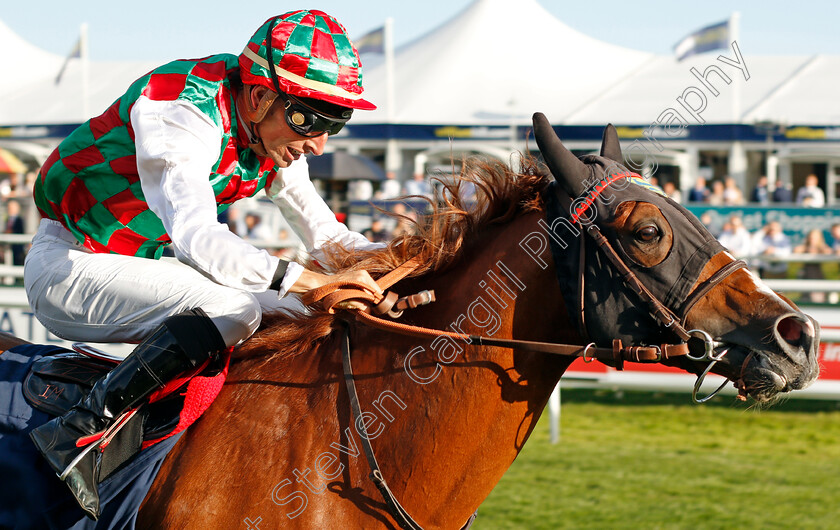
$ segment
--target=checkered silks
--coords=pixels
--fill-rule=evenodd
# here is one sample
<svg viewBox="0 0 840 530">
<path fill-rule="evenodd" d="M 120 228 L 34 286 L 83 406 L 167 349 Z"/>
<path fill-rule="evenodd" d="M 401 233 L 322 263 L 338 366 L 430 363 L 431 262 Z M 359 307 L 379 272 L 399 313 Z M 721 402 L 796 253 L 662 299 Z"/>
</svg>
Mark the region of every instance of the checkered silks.
<svg viewBox="0 0 840 530">
<path fill-rule="evenodd" d="M 255 153 L 237 141 L 237 123 L 229 75 L 238 70 L 237 56 L 224 54 L 198 60 L 176 61 L 157 68 L 132 84 L 128 91 L 103 113 L 80 126 L 58 146 L 42 167 L 34 189 L 34 197 L 42 216 L 57 220 L 70 230 L 84 246 L 96 252 L 109 252 L 157 259 L 170 241 L 161 221 L 149 208 L 141 188 L 137 169 L 134 132 L 130 120 L 131 107 L 141 95 L 160 101 L 185 100 L 193 104 L 216 124 L 222 133 L 219 158 L 208 177 L 215 193 L 218 211 L 222 211 L 238 199 L 256 194 L 274 174 L 273 163 L 267 159 L 260 160 Z"/>
</svg>

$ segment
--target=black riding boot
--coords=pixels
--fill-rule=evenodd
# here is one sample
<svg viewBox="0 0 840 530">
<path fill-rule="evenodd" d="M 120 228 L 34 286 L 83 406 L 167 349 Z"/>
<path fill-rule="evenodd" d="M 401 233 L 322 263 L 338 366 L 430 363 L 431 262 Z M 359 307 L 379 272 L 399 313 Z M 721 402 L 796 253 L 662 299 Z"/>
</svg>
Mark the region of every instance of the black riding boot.
<svg viewBox="0 0 840 530">
<path fill-rule="evenodd" d="M 65 482 L 84 511 L 95 520 L 100 512 L 97 481 L 101 459 L 94 448 L 73 464 L 86 448 L 75 445 L 78 439 L 102 432 L 109 427 L 123 413 L 138 406 L 154 392 L 176 377 L 196 367 L 225 349 L 224 340 L 214 324 L 201 309 L 194 309 L 168 318 L 122 362 L 95 384 L 86 398 L 66 413 L 33 430 L 29 436 L 50 465 Z"/>
</svg>

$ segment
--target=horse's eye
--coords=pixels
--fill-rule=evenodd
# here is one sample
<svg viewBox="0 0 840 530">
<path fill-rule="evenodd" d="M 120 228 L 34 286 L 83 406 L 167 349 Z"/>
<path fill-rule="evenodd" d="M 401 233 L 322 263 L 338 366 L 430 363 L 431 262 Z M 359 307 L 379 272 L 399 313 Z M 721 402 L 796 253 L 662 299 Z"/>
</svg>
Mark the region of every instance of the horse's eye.
<svg viewBox="0 0 840 530">
<path fill-rule="evenodd" d="M 659 236 L 659 232 L 658 228 L 654 225 L 649 225 L 640 228 L 636 231 L 635 236 L 637 240 L 645 242 L 650 242 L 654 240 Z"/>
</svg>

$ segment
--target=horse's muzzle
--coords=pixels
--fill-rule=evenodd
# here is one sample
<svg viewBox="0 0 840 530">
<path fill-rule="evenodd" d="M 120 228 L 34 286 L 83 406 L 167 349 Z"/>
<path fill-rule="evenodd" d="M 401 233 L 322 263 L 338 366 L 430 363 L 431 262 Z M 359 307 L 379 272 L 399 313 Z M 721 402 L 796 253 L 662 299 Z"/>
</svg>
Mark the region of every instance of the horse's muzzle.
<svg viewBox="0 0 840 530">
<path fill-rule="evenodd" d="M 787 373 L 783 373 L 787 379 L 786 391 L 802 389 L 806 387 L 816 380 L 819 374 L 819 324 L 812 318 L 801 313 L 795 313 L 780 318 L 775 327 L 775 336 L 776 340 L 791 366 L 787 367 Z"/>
<path fill-rule="evenodd" d="M 784 315 L 775 322 L 767 344 L 756 345 L 751 348 L 755 355 L 748 358 L 742 368 L 741 383 L 749 394 L 758 401 L 767 401 L 779 393 L 805 388 L 815 381 L 819 373 L 818 353 L 819 347 L 819 326 L 813 319 L 799 312 Z"/>
</svg>

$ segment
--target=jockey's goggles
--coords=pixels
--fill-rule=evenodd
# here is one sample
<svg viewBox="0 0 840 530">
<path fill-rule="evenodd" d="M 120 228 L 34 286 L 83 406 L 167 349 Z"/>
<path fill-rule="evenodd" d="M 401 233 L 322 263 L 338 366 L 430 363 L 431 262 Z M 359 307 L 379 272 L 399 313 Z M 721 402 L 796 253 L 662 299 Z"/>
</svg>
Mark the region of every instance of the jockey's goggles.
<svg viewBox="0 0 840 530">
<path fill-rule="evenodd" d="M 286 123 L 295 133 L 305 137 L 316 137 L 325 133 L 331 135 L 338 133 L 352 116 L 353 109 L 339 107 L 335 105 L 330 105 L 341 109 L 341 117 L 327 114 L 293 96 L 281 92 L 278 97 L 284 101 L 284 108 Z"/>
</svg>

